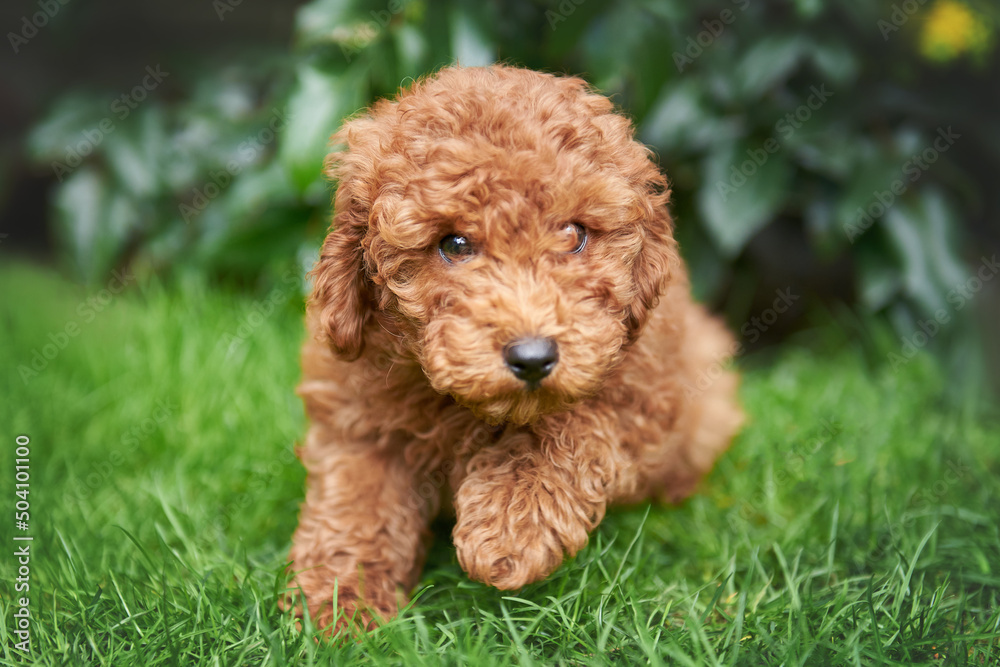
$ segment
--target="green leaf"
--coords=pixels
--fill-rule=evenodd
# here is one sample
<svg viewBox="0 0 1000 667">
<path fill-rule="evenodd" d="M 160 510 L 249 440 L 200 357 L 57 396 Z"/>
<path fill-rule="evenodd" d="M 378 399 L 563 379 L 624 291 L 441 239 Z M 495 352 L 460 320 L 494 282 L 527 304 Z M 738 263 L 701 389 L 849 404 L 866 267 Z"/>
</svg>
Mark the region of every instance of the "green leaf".
<svg viewBox="0 0 1000 667">
<path fill-rule="evenodd" d="M 157 159 L 162 152 L 163 134 L 149 114 L 143 114 L 138 132 L 128 125 L 106 139 L 105 154 L 113 174 L 124 186 L 126 190 L 140 197 L 147 197 L 153 194 L 157 187 L 159 179 L 155 171 L 163 161 Z"/>
<path fill-rule="evenodd" d="M 855 255 L 855 262 L 860 301 L 870 312 L 876 312 L 888 307 L 899 294 L 902 284 L 901 276 L 897 267 L 886 257 L 884 252 L 878 252 L 862 247 Z"/>
<path fill-rule="evenodd" d="M 109 187 L 108 179 L 93 167 L 83 166 L 70 176 L 57 192 L 55 203 L 56 223 L 61 228 L 60 237 L 72 258 L 80 275 L 87 281 L 95 281 L 112 268 L 131 232 L 140 222 L 140 218 L 132 202 L 121 192 L 116 192 Z"/>
<path fill-rule="evenodd" d="M 845 192 L 840 196 L 836 211 L 837 224 L 844 230 L 845 236 L 853 243 L 862 235 L 870 232 L 871 228 L 878 225 L 885 208 L 879 198 L 881 193 L 883 201 L 889 201 L 888 196 L 895 198 L 891 190 L 894 182 L 901 179 L 900 165 L 892 160 L 892 156 L 885 153 L 869 139 L 858 138 L 855 149 L 850 171 L 845 173 L 837 169 L 827 170 L 831 173 L 850 178 L 845 187 Z"/>
<path fill-rule="evenodd" d="M 363 106 L 361 68 L 356 66 L 341 73 L 327 73 L 311 65 L 303 65 L 299 70 L 295 89 L 288 104 L 288 123 L 281 141 L 279 152 L 280 159 L 290 175 L 292 183 L 300 192 L 304 192 L 312 183 L 322 180 L 322 163 L 329 150 L 329 139 L 339 127 L 343 118 Z"/>
<path fill-rule="evenodd" d="M 960 259 L 958 232 L 961 228 L 959 215 L 949 203 L 942 191 L 935 187 L 927 187 L 922 193 L 921 202 L 926 222 L 926 235 L 931 262 L 944 287 L 950 287 L 967 277 L 965 269 Z"/>
<path fill-rule="evenodd" d="M 462 66 L 486 66 L 496 61 L 496 46 L 488 36 L 482 26 L 482 22 L 472 14 L 473 8 L 481 5 L 467 5 L 454 7 L 451 15 L 452 33 L 452 47 L 455 61 Z"/>
<path fill-rule="evenodd" d="M 816 42 L 808 51 L 808 57 L 823 76 L 835 85 L 847 85 L 856 79 L 859 68 L 858 59 L 847 42 Z"/>
<path fill-rule="evenodd" d="M 395 42 L 401 69 L 424 62 L 428 56 L 429 50 L 426 35 L 416 27 L 412 25 L 404 24 L 392 33 Z"/>
<path fill-rule="evenodd" d="M 798 14 L 803 17 L 807 18 L 811 18 L 818 14 L 823 9 L 823 0 L 795 0 L 795 6 Z"/>
<path fill-rule="evenodd" d="M 741 142 L 723 149 L 712 152 L 703 163 L 703 179 L 697 195 L 698 209 L 712 238 L 723 253 L 729 257 L 738 254 L 753 235 L 774 218 L 785 202 L 792 173 L 789 163 L 779 150 L 769 154 L 764 147 L 764 142 L 757 144 Z"/>
<path fill-rule="evenodd" d="M 965 281 L 967 274 L 958 258 L 954 240 L 948 230 L 957 227 L 958 221 L 940 192 L 933 187 L 921 191 L 916 202 L 902 201 L 889 208 L 883 220 L 883 227 L 887 237 L 895 249 L 900 264 L 903 290 L 918 306 L 923 313 L 929 314 L 946 307 L 946 294 L 948 290 Z"/>
<path fill-rule="evenodd" d="M 720 143 L 729 143 L 738 137 L 739 128 L 733 119 L 722 117 L 706 103 L 704 90 L 700 80 L 693 78 L 686 78 L 678 81 L 668 82 L 640 128 L 640 136 L 644 142 L 655 145 L 668 152 L 702 150 Z"/>
<path fill-rule="evenodd" d="M 760 97 L 779 82 L 787 78 L 796 68 L 807 49 L 804 39 L 796 35 L 780 35 L 765 38 L 752 47 L 742 58 L 736 68 L 736 75 L 743 96 L 748 99 L 755 99 Z"/>
<path fill-rule="evenodd" d="M 57 101 L 41 122 L 34 127 L 28 136 L 27 147 L 32 158 L 39 161 L 57 160 L 66 164 L 68 156 L 74 153 L 80 155 L 85 151 L 89 155 L 88 146 L 92 148 L 105 134 L 100 129 L 101 120 L 111 120 L 106 103 L 91 95 L 69 94 Z"/>
<path fill-rule="evenodd" d="M 601 3 L 577 2 L 570 0 L 560 0 L 547 5 L 542 13 L 544 21 L 544 33 L 546 37 L 546 59 L 557 62 L 576 49 L 593 23 L 606 8 Z M 665 4 L 662 0 L 655 0 L 654 4 L 661 6 Z"/>
<path fill-rule="evenodd" d="M 826 189 L 814 185 L 797 193 L 800 198 L 804 197 L 803 208 L 803 219 L 805 230 L 810 241 L 820 255 L 829 258 L 845 245 L 845 238 L 835 226 L 834 203 L 831 197 L 827 194 Z"/>
<path fill-rule="evenodd" d="M 218 199 L 210 203 L 209 207 L 220 210 L 222 216 L 207 216 L 199 225 L 204 228 L 202 239 L 206 246 L 217 247 L 222 255 L 227 240 L 238 234 L 246 234 L 247 228 L 259 223 L 260 216 L 269 208 L 295 203 L 294 190 L 288 180 L 287 173 L 278 162 L 272 162 L 258 167 L 252 167 L 240 173 Z"/>
<path fill-rule="evenodd" d="M 347 42 L 351 34 L 348 26 L 353 22 L 358 20 L 355 3 L 350 0 L 315 0 L 302 6 L 296 13 L 296 35 L 302 44 L 306 45 L 323 41 Z"/>
<path fill-rule="evenodd" d="M 633 69 L 635 46 L 642 42 L 642 35 L 648 19 L 633 7 L 626 4 L 619 10 L 610 10 L 594 21 L 590 29 L 585 33 L 582 45 L 584 52 L 584 66 L 589 73 L 588 80 L 606 94 L 612 94 L 623 89 L 626 81 Z"/>
<path fill-rule="evenodd" d="M 96 273 L 93 267 L 93 258 L 101 237 L 101 224 L 105 202 L 106 179 L 95 169 L 90 167 L 81 167 L 67 179 L 62 187 L 57 190 L 55 202 L 56 222 L 61 229 L 60 238 L 67 246 L 79 274 L 91 280 Z"/>
<path fill-rule="evenodd" d="M 689 19 L 692 14 L 696 13 L 692 6 L 679 0 L 637 0 L 634 4 L 652 15 L 672 23 L 680 23 Z"/>
</svg>

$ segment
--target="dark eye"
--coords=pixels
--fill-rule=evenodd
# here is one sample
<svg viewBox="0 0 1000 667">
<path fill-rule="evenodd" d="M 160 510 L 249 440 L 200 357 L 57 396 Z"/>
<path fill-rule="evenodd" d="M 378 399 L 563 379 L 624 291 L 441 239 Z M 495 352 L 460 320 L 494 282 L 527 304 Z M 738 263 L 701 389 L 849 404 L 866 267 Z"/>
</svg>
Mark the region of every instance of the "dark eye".
<svg viewBox="0 0 1000 667">
<path fill-rule="evenodd" d="M 570 254 L 580 253 L 587 244 L 588 236 L 587 229 L 578 223 L 569 223 L 563 228 L 562 233 L 568 240 L 567 244 L 571 249 L 567 251 Z"/>
<path fill-rule="evenodd" d="M 462 262 L 468 260 L 476 253 L 472 245 L 466 237 L 455 235 L 449 235 L 442 238 L 439 244 L 439 251 L 442 257 L 449 263 Z"/>
</svg>

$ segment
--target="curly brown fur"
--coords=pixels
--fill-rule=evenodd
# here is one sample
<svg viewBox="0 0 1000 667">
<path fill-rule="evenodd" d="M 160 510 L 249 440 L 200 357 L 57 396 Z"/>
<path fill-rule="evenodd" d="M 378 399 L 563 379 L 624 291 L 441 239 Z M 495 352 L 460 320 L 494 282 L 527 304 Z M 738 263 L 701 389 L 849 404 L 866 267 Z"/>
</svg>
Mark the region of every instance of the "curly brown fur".
<svg viewBox="0 0 1000 667">
<path fill-rule="evenodd" d="M 337 606 L 363 623 L 392 616 L 420 576 L 430 520 L 444 507 L 455 511 L 454 542 L 461 565 L 471 577 L 502 589 L 515 589 L 543 578 L 583 547 L 609 504 L 655 497 L 676 501 L 689 494 L 726 446 L 742 419 L 735 401 L 736 375 L 717 369 L 732 347 L 728 332 L 692 300 L 667 209 L 669 184 L 607 98 L 590 92 L 583 80 L 497 66 L 446 69 L 347 122 L 334 141 L 347 147 L 328 158 L 329 176 L 338 181 L 333 224 L 313 273 L 300 389 L 312 425 L 299 454 L 308 472 L 308 490 L 290 556 L 295 579 L 317 624 L 333 629 Z M 517 378 L 503 359 L 506 346 L 525 337 L 547 337 L 558 343 L 558 363 L 536 388 Z M 477 251 L 468 261 L 450 263 L 438 251 L 443 236 L 464 235 Z M 589 236 L 583 250 L 574 254 L 568 223 L 583 225 Z"/>
</svg>

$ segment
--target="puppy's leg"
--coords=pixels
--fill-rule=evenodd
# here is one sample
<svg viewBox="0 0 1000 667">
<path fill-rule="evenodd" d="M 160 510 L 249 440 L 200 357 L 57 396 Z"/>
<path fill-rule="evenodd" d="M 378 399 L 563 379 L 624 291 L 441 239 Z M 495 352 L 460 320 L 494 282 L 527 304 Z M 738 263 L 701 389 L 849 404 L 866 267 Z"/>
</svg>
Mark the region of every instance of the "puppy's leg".
<svg viewBox="0 0 1000 667">
<path fill-rule="evenodd" d="M 532 426 L 532 432 L 517 431 L 473 456 L 465 467 L 468 472 L 455 495 L 456 524 L 452 535 L 460 563 L 470 577 L 502 589 L 516 589 L 545 577 L 560 565 L 565 555 L 572 556 L 587 543 L 589 533 L 603 518 L 607 502 L 635 485 L 634 473 L 628 457 L 613 440 L 615 419 L 604 414 L 594 405 L 569 414 L 553 415 Z"/>
<path fill-rule="evenodd" d="M 427 539 L 430 509 L 436 501 L 420 497 L 415 490 L 415 472 L 402 459 L 365 443 L 347 446 L 324 440 L 321 427 L 314 425 L 300 456 L 308 471 L 307 492 L 290 554 L 291 570 L 295 572 L 294 586 L 301 588 L 316 626 L 333 631 L 345 626 L 355 611 L 362 626 L 369 627 L 375 615 L 384 619 L 394 616 L 407 591 L 415 585 L 421 568 Z M 334 628 L 328 627 L 337 615 L 333 604 L 336 591 L 336 603 L 346 615 Z"/>
<path fill-rule="evenodd" d="M 724 368 L 736 348 L 732 336 L 717 318 L 712 317 L 700 305 L 690 304 L 687 313 L 687 334 L 683 351 L 683 370 L 686 387 L 682 399 L 682 408 L 677 422 L 671 425 L 671 432 L 681 437 L 681 444 L 674 456 L 664 457 L 660 451 L 640 466 L 647 474 L 659 479 L 660 497 L 670 502 L 677 502 L 690 495 L 729 444 L 743 422 L 743 414 L 736 399 L 739 377 L 734 371 Z"/>
</svg>

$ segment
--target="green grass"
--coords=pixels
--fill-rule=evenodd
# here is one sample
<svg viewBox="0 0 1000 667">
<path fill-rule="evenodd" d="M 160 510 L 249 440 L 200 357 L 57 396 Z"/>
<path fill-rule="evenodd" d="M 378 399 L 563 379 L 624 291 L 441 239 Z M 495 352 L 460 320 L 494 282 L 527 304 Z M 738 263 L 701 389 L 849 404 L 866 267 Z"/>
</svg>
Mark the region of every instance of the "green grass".
<svg viewBox="0 0 1000 667">
<path fill-rule="evenodd" d="M 96 312 L 83 304 L 91 293 L 30 268 L 0 270 L 3 375 L 0 381 L 2 552 L 2 664 L 23 664 L 12 646 L 15 560 L 14 524 L 14 436 L 31 436 L 31 655 L 36 664 L 171 665 L 395 664 L 980 665 L 1000 664 L 1000 424 L 971 410 L 952 410 L 940 395 L 946 381 L 931 358 L 923 354 L 893 373 L 881 356 L 852 343 L 825 344 L 818 353 L 790 345 L 767 363 L 748 364 L 742 394 L 751 421 L 695 497 L 679 507 L 643 506 L 612 510 L 582 553 L 543 583 L 510 595 L 471 582 L 462 574 L 442 525 L 411 608 L 358 643 L 321 644 L 295 626 L 275 605 L 286 585 L 283 568 L 305 477 L 290 450 L 305 428 L 301 406 L 294 394 L 301 327 L 296 287 L 281 286 L 256 298 L 202 287 L 198 281 L 140 285 Z M 17 371 L 70 321 L 81 328 L 37 375 L 24 382 Z M 261 300 L 277 302 L 271 314 L 261 314 Z M 243 343 L 228 344 L 245 323 Z"/>
</svg>

